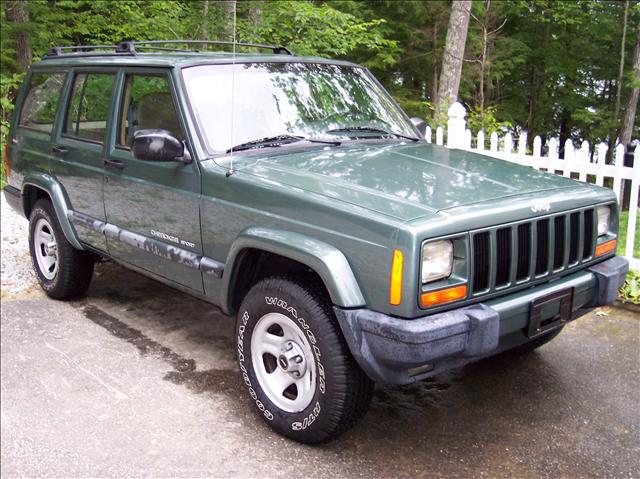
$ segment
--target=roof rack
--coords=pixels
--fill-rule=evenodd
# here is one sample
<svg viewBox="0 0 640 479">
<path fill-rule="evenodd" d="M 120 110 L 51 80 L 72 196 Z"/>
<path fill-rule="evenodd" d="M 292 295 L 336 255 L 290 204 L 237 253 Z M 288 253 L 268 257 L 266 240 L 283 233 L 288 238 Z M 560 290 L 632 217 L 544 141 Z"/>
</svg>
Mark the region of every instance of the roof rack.
<svg viewBox="0 0 640 479">
<path fill-rule="evenodd" d="M 165 51 L 186 53 L 191 52 L 201 52 L 201 49 L 192 49 L 188 48 L 189 45 L 218 45 L 233 46 L 234 42 L 222 41 L 190 40 L 154 40 L 152 41 L 122 41 L 115 45 L 93 45 L 59 46 L 53 47 L 44 55 L 43 59 L 50 59 L 68 55 L 75 57 L 100 56 L 134 56 L 142 50 Z M 236 46 L 270 50 L 275 54 L 279 54 L 294 55 L 287 47 L 262 44 L 248 43 L 237 42 Z M 186 45 L 187 48 L 181 48 L 163 47 L 158 45 Z"/>
</svg>

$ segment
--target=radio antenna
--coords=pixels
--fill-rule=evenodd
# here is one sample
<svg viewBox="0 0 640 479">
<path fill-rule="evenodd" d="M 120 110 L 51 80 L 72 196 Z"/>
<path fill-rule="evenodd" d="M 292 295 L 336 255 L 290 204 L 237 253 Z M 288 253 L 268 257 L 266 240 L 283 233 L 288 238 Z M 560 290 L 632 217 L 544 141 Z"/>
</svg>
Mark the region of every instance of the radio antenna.
<svg viewBox="0 0 640 479">
<path fill-rule="evenodd" d="M 235 99 L 234 95 L 235 83 L 235 72 L 236 50 L 236 11 L 237 7 L 236 0 L 231 0 L 233 8 L 233 34 L 232 57 L 232 65 L 231 88 L 231 127 L 230 142 L 231 146 L 230 151 L 230 159 L 229 168 L 226 174 L 227 179 L 234 173 L 233 164 L 233 158 L 234 152 L 233 148 L 234 144 L 234 119 Z"/>
</svg>

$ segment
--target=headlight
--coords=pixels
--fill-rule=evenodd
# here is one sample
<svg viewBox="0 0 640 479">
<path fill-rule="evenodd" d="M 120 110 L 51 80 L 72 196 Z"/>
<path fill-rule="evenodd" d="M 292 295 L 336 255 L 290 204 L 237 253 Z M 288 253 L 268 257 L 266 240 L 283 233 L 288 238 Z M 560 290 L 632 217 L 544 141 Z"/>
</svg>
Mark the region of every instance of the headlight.
<svg viewBox="0 0 640 479">
<path fill-rule="evenodd" d="M 611 210 L 610 206 L 601 206 L 597 208 L 598 226 L 597 225 L 598 236 L 605 235 L 609 230 L 609 226 Z"/>
<path fill-rule="evenodd" d="M 453 246 L 451 241 L 447 240 L 442 240 L 424 244 L 422 251 L 422 283 L 426 283 L 447 277 L 451 274 L 453 259 Z"/>
</svg>

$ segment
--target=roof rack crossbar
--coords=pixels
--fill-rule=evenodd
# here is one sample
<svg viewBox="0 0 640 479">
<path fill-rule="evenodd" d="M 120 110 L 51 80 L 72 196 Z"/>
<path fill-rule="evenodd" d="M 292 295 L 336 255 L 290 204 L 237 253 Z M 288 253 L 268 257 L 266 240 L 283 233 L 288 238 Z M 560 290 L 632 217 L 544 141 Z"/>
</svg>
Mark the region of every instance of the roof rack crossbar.
<svg viewBox="0 0 640 479">
<path fill-rule="evenodd" d="M 159 45 L 224 45 L 233 46 L 234 42 L 224 41 L 194 40 L 151 40 L 149 41 L 122 41 L 115 45 L 88 45 L 58 46 L 50 48 L 48 52 L 44 55 L 43 59 L 50 59 L 67 55 L 76 57 L 99 56 L 136 55 L 137 50 L 146 50 L 167 51 L 185 53 L 193 52 L 194 50 L 156 46 Z M 294 55 L 287 47 L 262 44 L 236 42 L 237 46 L 271 50 L 275 54 L 279 54 Z M 95 50 L 109 50 L 105 52 L 99 52 Z"/>
<path fill-rule="evenodd" d="M 154 45 L 161 44 L 185 44 L 189 45 L 193 44 L 195 45 L 199 44 L 206 45 L 225 45 L 232 46 L 235 42 L 226 41 L 196 40 L 151 40 L 149 41 L 137 41 L 129 42 L 134 46 Z M 263 44 L 239 42 L 236 42 L 235 45 L 240 46 L 248 47 L 271 50 L 276 54 L 281 54 L 294 55 L 287 47 Z"/>
<path fill-rule="evenodd" d="M 151 46 L 138 46 L 138 50 L 145 49 L 143 50 L 164 51 L 172 52 L 185 53 L 191 53 L 192 51 L 190 50 L 174 48 L 161 47 Z"/>
</svg>

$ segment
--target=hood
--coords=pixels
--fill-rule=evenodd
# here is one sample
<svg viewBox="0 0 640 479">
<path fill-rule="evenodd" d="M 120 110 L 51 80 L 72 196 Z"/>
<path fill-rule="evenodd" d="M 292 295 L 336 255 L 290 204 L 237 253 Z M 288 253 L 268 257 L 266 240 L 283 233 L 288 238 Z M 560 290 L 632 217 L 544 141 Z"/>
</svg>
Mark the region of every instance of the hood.
<svg viewBox="0 0 640 479">
<path fill-rule="evenodd" d="M 302 151 L 292 147 L 270 150 L 269 155 L 246 157 L 241 160 L 244 171 L 276 183 L 331 197 L 406 221 L 447 209 L 517 195 L 579 186 L 575 181 L 562 177 L 475 153 L 452 149 L 420 142 L 416 144 L 356 144 Z"/>
</svg>

